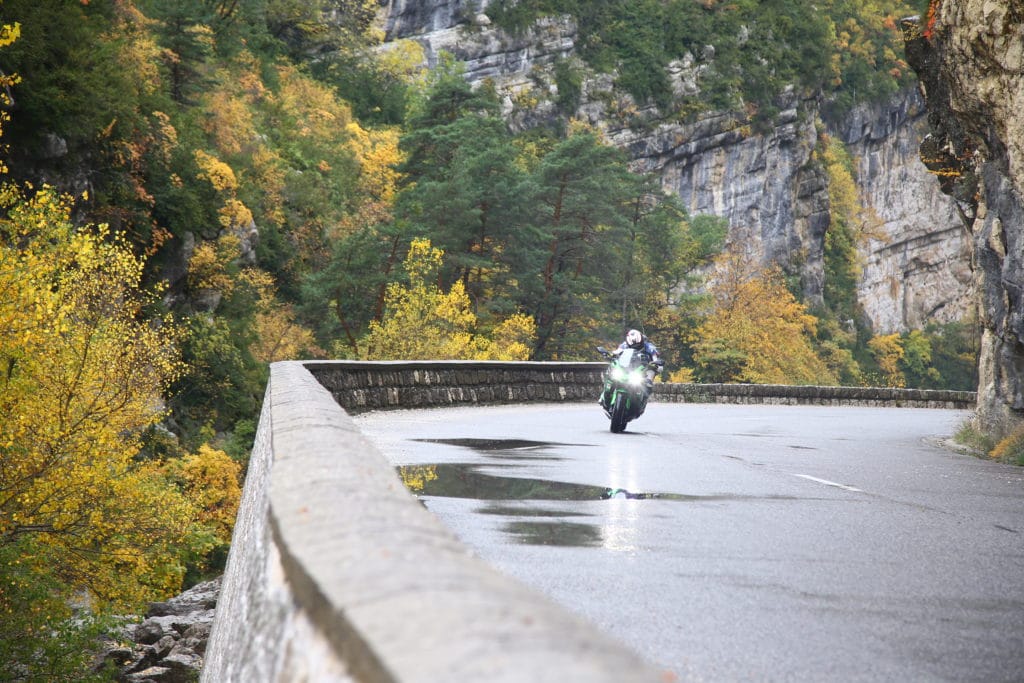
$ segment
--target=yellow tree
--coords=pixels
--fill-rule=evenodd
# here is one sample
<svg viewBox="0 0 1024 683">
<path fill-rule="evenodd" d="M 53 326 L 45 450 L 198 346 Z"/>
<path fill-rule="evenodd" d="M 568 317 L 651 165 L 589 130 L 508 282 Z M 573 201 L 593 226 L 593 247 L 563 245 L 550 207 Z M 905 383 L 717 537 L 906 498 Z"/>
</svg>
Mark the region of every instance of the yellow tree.
<svg viewBox="0 0 1024 683">
<path fill-rule="evenodd" d="M 413 240 L 404 264 L 409 281 L 408 286 L 395 283 L 388 285 L 385 297 L 385 314 L 382 320 L 372 322 L 362 345 L 366 359 L 490 359 L 523 360 L 528 357 L 536 329 L 532 318 L 520 314 L 512 316 L 496 328 L 491 338 L 475 335 L 477 320 L 471 309 L 471 303 L 461 281 L 455 282 L 446 294 L 436 284 L 437 273 L 441 266 L 443 251 L 432 247 L 428 239 Z"/>
<path fill-rule="evenodd" d="M 143 265 L 125 242 L 101 226 L 77 229 L 70 224 L 70 200 L 45 187 L 28 200 L 8 186 L 0 198 L 7 217 L 0 222 L 0 550 L 19 547 L 21 563 L 56 577 L 71 590 L 86 590 L 102 603 L 123 606 L 179 588 L 183 571 L 177 555 L 194 519 L 194 507 L 164 478 L 158 463 L 138 462 L 142 431 L 161 418 L 161 394 L 178 368 L 174 329 L 169 320 L 144 321 L 141 312 L 149 300 L 140 289 Z"/>
<path fill-rule="evenodd" d="M 834 384 L 836 380 L 811 344 L 818 320 L 787 290 L 777 267 L 746 276 L 748 263 L 738 254 L 726 254 L 720 259 L 717 279 L 712 288 L 714 310 L 695 332 L 694 359 L 697 377 L 703 381 L 804 384 Z"/>
<path fill-rule="evenodd" d="M 900 362 L 904 357 L 904 343 L 899 334 L 874 336 L 868 342 L 869 349 L 880 370 L 879 383 L 884 386 L 895 387 L 905 387 L 906 381 L 900 367 Z"/>
<path fill-rule="evenodd" d="M 246 269 L 242 274 L 243 281 L 254 289 L 257 297 L 256 310 L 254 321 L 255 340 L 249 345 L 249 351 L 258 362 L 265 363 L 296 359 L 302 356 L 324 357 L 326 353 L 317 345 L 312 331 L 296 322 L 293 307 L 277 300 L 273 277 L 266 272 L 255 269 Z"/>
</svg>

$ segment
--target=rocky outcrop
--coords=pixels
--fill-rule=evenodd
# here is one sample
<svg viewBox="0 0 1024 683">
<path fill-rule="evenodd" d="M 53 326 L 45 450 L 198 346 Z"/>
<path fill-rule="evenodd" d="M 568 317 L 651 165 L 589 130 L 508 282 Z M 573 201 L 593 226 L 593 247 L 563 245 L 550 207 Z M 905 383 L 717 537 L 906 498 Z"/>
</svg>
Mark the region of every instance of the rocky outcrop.
<svg viewBox="0 0 1024 683">
<path fill-rule="evenodd" d="M 770 130 L 755 135 L 746 122 L 729 114 L 708 115 L 691 124 L 668 123 L 647 131 L 625 128 L 609 131 L 609 140 L 627 150 L 639 170 L 659 174 L 664 188 L 678 195 L 692 214 L 711 214 L 728 218 L 730 226 L 728 239 L 755 263 L 777 263 L 794 270 L 799 268 L 807 300 L 820 301 L 823 282 L 822 244 L 829 221 L 826 174 L 811 160 L 818 140 L 817 128 L 806 104 L 790 94 L 785 98 L 784 109 Z"/>
<path fill-rule="evenodd" d="M 983 329 L 979 367 L 978 416 L 981 428 L 999 436 L 1024 421 L 1024 115 L 1024 7 L 1014 0 L 933 0 L 933 12 L 924 22 L 904 20 L 908 60 L 919 75 L 927 103 L 931 133 L 921 144 L 921 159 L 938 178 L 941 189 L 955 199 L 971 237 L 973 267 L 979 319 Z"/>
<path fill-rule="evenodd" d="M 832 131 L 844 142 L 857 164 L 857 176 L 863 201 L 871 213 L 870 237 L 862 249 L 863 271 L 858 287 L 858 298 L 876 333 L 881 334 L 920 328 L 932 321 L 942 323 L 957 321 L 973 308 L 968 234 L 953 202 L 943 195 L 933 176 L 922 168 L 918 152 L 920 141 L 927 133 L 927 119 L 923 100 L 917 90 L 905 92 L 885 106 L 860 106 Z"/>
<path fill-rule="evenodd" d="M 658 173 L 664 188 L 679 195 L 691 214 L 705 213 L 725 217 L 731 225 L 729 239 L 758 263 L 776 262 L 801 277 L 807 301 L 820 301 L 823 283 L 823 239 L 829 223 L 827 177 L 813 156 L 822 128 L 816 99 L 802 100 L 792 92 L 781 95 L 781 113 L 767 130 L 753 130 L 748 120 L 733 113 L 709 112 L 692 121 L 667 120 L 654 108 L 641 106 L 614 87 L 614 75 L 589 73 L 584 77 L 578 104 L 570 114 L 600 129 L 611 143 L 627 151 L 638 170 Z M 953 201 L 940 193 L 925 168 L 920 165 L 916 151 L 924 122 L 924 107 L 917 92 L 903 92 L 887 106 L 857 109 L 848 119 L 824 130 L 843 139 L 857 160 L 862 196 L 879 221 L 863 251 L 863 275 L 858 292 L 867 317 L 876 333 L 903 331 L 933 320 L 941 322 L 961 319 L 970 308 L 970 270 L 964 235 Z M 468 81 L 491 81 L 503 98 L 505 114 L 512 125 L 520 129 L 551 120 L 559 105 L 555 64 L 565 59 L 582 68 L 575 54 L 576 26 L 566 17 L 545 19 L 522 33 L 511 36 L 480 18 L 488 3 L 465 0 L 394 1 L 387 7 L 386 33 L 388 40 L 411 39 L 420 43 L 431 65 L 444 50 L 464 63 Z M 694 95 L 713 50 L 670 64 L 669 77 L 677 94 Z"/>
<path fill-rule="evenodd" d="M 221 582 L 220 578 L 198 584 L 185 592 L 165 602 L 151 603 L 145 619 L 140 623 L 124 627 L 124 639 L 133 644 L 129 647 L 112 647 L 105 652 L 104 662 L 115 662 L 119 670 L 118 681 L 125 683 L 184 683 L 197 680 L 201 669 L 213 619 Z"/>
</svg>

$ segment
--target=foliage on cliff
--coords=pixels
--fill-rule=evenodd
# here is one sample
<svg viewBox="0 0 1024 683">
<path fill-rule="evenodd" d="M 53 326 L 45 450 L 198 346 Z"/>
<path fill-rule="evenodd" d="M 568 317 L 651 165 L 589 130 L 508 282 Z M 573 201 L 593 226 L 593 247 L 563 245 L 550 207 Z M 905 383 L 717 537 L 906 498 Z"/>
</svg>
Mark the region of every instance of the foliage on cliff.
<svg viewBox="0 0 1024 683">
<path fill-rule="evenodd" d="M 440 358 L 477 360 L 527 360 L 535 339 L 535 324 L 531 317 L 520 314 L 510 316 L 497 326 L 489 337 L 477 333 L 477 318 L 471 309 L 471 301 L 461 280 L 455 281 L 446 293 L 435 284 L 444 252 L 431 246 L 429 240 L 417 239 L 412 241 L 404 265 L 409 284 L 391 283 L 386 289 L 383 320 L 372 322 L 363 344 L 365 358 L 377 360 L 425 359 Z"/>
<path fill-rule="evenodd" d="M 594 70 L 617 73 L 618 84 L 641 103 L 654 102 L 664 111 L 699 108 L 738 109 L 745 107 L 769 118 L 775 111 L 776 97 L 790 84 L 806 92 L 824 92 L 836 110 L 845 111 L 856 102 L 876 100 L 913 81 L 902 55 L 902 47 L 895 21 L 913 12 L 913 3 L 902 0 L 822 0 L 814 3 L 807 0 L 605 0 L 581 2 L 577 0 L 523 0 L 515 3 L 492 3 L 487 10 L 494 21 L 512 30 L 522 30 L 541 16 L 568 15 L 578 24 L 580 54 Z M 672 61 L 693 58 L 702 66 L 699 95 L 681 99 L 673 91 L 667 68 Z"/>
</svg>

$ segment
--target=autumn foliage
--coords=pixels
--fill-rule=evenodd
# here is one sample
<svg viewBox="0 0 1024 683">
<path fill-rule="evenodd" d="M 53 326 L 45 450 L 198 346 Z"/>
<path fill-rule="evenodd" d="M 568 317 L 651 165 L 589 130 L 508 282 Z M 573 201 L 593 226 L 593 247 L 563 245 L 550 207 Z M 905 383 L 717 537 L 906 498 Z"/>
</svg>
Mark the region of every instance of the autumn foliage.
<svg viewBox="0 0 1024 683">
<path fill-rule="evenodd" d="M 490 336 L 478 334 L 477 320 L 462 282 L 457 280 L 446 293 L 435 284 L 444 252 L 432 247 L 429 240 L 421 239 L 412 241 L 404 266 L 409 281 L 408 285 L 394 283 L 388 286 L 385 302 L 385 315 L 380 322 L 374 321 L 365 340 L 366 357 L 370 359 L 427 359 L 524 360 L 528 358 L 536 332 L 532 318 L 522 314 L 513 315 L 498 325 Z"/>
<path fill-rule="evenodd" d="M 710 314 L 695 332 L 694 355 L 697 376 L 703 381 L 793 384 L 835 384 L 835 379 L 812 345 L 818 320 L 786 289 L 778 269 L 749 273 L 749 261 L 738 254 L 728 253 L 719 260 L 718 276 L 712 287 L 714 307 Z"/>
</svg>

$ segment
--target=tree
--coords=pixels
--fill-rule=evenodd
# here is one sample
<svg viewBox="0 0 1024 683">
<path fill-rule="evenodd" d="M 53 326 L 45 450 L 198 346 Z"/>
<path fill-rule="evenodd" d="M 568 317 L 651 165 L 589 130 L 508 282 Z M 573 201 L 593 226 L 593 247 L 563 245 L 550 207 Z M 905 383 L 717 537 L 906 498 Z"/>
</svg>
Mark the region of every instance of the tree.
<svg viewBox="0 0 1024 683">
<path fill-rule="evenodd" d="M 748 265 L 740 254 L 728 253 L 719 261 L 719 269 L 712 287 L 714 310 L 695 332 L 694 357 L 697 378 L 706 382 L 738 382 L 800 384 L 835 384 L 835 378 L 813 348 L 812 341 L 817 321 L 793 296 L 785 286 L 781 273 L 776 267 L 748 276 Z"/>
<path fill-rule="evenodd" d="M 877 378 L 882 386 L 903 387 L 907 384 L 900 367 L 900 363 L 904 356 L 904 351 L 902 339 L 898 333 L 876 336 L 869 340 L 868 347 L 880 371 Z"/>
<path fill-rule="evenodd" d="M 537 222 L 546 250 L 539 282 L 525 283 L 524 293 L 534 295 L 528 305 L 539 325 L 535 356 L 554 358 L 581 351 L 597 333 L 605 314 L 600 296 L 621 286 L 622 276 L 629 264 L 630 217 L 634 210 L 630 200 L 637 196 L 638 177 L 630 174 L 620 151 L 602 143 L 593 132 L 578 128 L 543 156 L 535 173 Z"/>
<path fill-rule="evenodd" d="M 176 332 L 169 320 L 148 322 L 139 317 L 148 297 L 140 290 L 142 264 L 120 238 L 107 234 L 103 226 L 77 230 L 70 225 L 70 202 L 46 187 L 25 202 L 9 187 L 2 198 L 9 217 L 0 224 L 0 291 L 5 292 L 0 309 L 0 362 L 4 367 L 0 392 L 0 545 L 16 544 L 29 537 L 69 586 L 90 591 L 97 599 L 123 605 L 149 594 L 178 587 L 181 578 L 173 547 L 182 540 L 192 513 L 190 504 L 165 486 L 158 468 L 134 460 L 143 430 L 161 419 L 160 396 L 179 367 L 174 345 Z"/>
<path fill-rule="evenodd" d="M 435 284 L 437 272 L 441 268 L 443 252 L 431 246 L 430 241 L 417 239 L 412 242 L 404 265 L 409 281 L 408 287 L 394 282 L 388 286 L 383 320 L 371 322 L 369 332 L 362 344 L 364 357 L 371 359 L 526 359 L 531 346 L 534 329 L 530 317 L 521 315 L 512 316 L 497 328 L 492 338 L 476 334 L 477 319 L 470 309 L 470 302 L 461 281 L 456 281 L 446 293 Z"/>
</svg>

